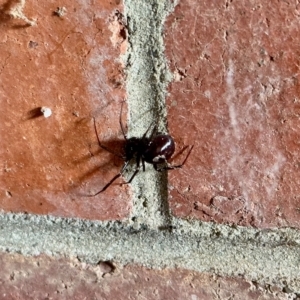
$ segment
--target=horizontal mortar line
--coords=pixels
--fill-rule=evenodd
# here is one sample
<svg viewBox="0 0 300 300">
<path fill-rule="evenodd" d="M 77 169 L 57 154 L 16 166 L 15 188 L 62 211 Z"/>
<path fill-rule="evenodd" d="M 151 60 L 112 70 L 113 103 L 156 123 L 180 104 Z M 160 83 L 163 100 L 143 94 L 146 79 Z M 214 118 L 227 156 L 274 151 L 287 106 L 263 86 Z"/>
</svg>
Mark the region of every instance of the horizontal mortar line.
<svg viewBox="0 0 300 300">
<path fill-rule="evenodd" d="M 203 272 L 212 272 L 230 276 L 239 275 L 244 275 L 258 281 L 269 282 L 276 280 L 294 280 L 300 277 L 300 271 L 299 267 L 300 255 L 299 247 L 300 235 L 298 231 L 290 229 L 260 231 L 256 229 L 239 227 L 233 228 L 225 225 L 207 224 L 201 224 L 201 222 L 189 222 L 194 227 L 194 232 L 185 231 L 187 226 L 178 222 L 178 228 L 171 231 L 165 230 L 150 230 L 146 227 L 140 230 L 136 230 L 119 222 L 109 222 L 83 221 L 79 219 L 71 219 L 8 213 L 0 215 L 0 247 L 1 251 L 17 252 L 26 255 L 38 255 L 42 253 L 53 256 L 75 256 L 84 261 L 95 264 L 100 261 L 114 260 L 124 264 L 129 263 L 136 263 L 150 267 L 158 268 L 167 267 L 178 267 Z M 282 242 L 282 236 L 289 236 L 293 238 L 289 243 Z"/>
</svg>

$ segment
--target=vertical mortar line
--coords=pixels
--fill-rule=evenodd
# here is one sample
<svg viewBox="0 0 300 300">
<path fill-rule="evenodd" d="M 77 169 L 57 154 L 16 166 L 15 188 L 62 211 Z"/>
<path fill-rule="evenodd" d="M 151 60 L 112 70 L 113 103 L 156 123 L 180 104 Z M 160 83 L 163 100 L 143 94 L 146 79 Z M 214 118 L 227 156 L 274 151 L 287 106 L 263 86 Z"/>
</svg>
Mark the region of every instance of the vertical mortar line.
<svg viewBox="0 0 300 300">
<path fill-rule="evenodd" d="M 128 52 L 124 58 L 127 66 L 127 77 L 128 109 L 129 113 L 128 122 L 128 130 L 129 136 L 141 137 L 153 121 L 158 127 L 159 131 L 167 132 L 166 111 L 165 103 L 166 89 L 172 77 L 168 69 L 164 54 L 163 27 L 164 21 L 175 5 L 168 0 L 163 0 L 159 1 L 155 0 L 143 1 L 125 0 L 124 5 L 125 9 L 124 12 L 127 22 L 129 46 Z M 134 191 L 133 200 L 134 203 L 131 222 L 138 228 L 143 224 L 151 228 L 156 228 L 169 226 L 171 220 L 167 198 L 167 173 L 161 173 L 154 171 L 153 166 L 147 164 L 146 168 L 146 172 L 140 172 L 132 182 L 132 186 Z"/>
</svg>

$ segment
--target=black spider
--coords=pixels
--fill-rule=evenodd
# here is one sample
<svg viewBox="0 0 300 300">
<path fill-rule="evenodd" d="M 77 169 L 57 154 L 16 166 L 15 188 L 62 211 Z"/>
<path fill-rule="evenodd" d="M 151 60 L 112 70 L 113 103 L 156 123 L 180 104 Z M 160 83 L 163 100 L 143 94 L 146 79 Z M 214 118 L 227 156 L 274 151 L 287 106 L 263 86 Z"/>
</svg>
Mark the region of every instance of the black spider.
<svg viewBox="0 0 300 300">
<path fill-rule="evenodd" d="M 158 132 L 155 125 L 149 137 L 147 135 L 152 125 L 150 126 L 141 138 L 133 137 L 127 138 L 122 121 L 122 117 L 123 101 L 121 108 L 119 121 L 122 133 L 125 140 L 124 149 L 124 155 L 120 157 L 124 160 L 124 164 L 120 172 L 111 179 L 101 190 L 94 194 L 88 196 L 93 197 L 103 192 L 118 178 L 123 174 L 131 160 L 135 159 L 136 163 L 136 169 L 127 183 L 130 184 L 140 169 L 140 163 L 142 163 L 143 171 L 145 171 L 145 162 L 152 164 L 155 170 L 160 172 L 166 170 L 171 170 L 181 168 L 187 160 L 194 146 L 191 146 L 183 162 L 178 165 L 169 165 L 168 160 L 171 158 L 175 151 L 175 144 L 173 138 L 169 135 Z M 93 118 L 95 131 L 98 141 L 100 147 L 116 155 L 115 153 L 101 143 L 97 131 L 95 118 Z"/>
</svg>

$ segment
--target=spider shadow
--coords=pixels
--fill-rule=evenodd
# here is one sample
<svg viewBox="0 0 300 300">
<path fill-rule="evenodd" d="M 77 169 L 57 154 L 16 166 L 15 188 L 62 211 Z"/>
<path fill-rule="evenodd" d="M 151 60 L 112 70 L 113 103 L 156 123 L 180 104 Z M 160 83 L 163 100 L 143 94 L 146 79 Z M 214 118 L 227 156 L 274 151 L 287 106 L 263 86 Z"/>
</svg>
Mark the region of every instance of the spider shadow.
<svg viewBox="0 0 300 300">
<path fill-rule="evenodd" d="M 115 174 L 118 174 L 125 162 L 124 155 L 124 148 L 126 141 L 120 138 L 120 139 L 114 138 L 107 140 L 97 147 L 99 147 L 96 152 L 92 151 L 90 155 L 86 155 L 80 159 L 73 162 L 76 164 L 81 163 L 85 163 L 89 159 L 97 157 L 105 156 L 105 160 L 102 160 L 100 164 L 87 172 L 85 172 L 82 176 L 78 178 L 78 184 L 74 185 L 78 187 L 83 183 L 88 183 L 91 178 L 93 178 L 93 183 L 94 185 L 96 174 L 100 172 L 101 176 L 98 176 L 102 178 L 107 178 L 107 181 L 109 181 L 111 174 L 110 169 L 116 169 Z M 99 180 L 99 189 L 107 183 L 104 179 L 104 181 Z M 81 196 L 89 196 L 87 192 L 86 194 Z"/>
<path fill-rule="evenodd" d="M 26 121 L 38 118 L 42 116 L 43 116 L 43 112 L 41 111 L 42 107 L 37 107 L 35 108 L 34 108 L 27 112 L 27 114 L 23 117 L 23 121 Z"/>
</svg>

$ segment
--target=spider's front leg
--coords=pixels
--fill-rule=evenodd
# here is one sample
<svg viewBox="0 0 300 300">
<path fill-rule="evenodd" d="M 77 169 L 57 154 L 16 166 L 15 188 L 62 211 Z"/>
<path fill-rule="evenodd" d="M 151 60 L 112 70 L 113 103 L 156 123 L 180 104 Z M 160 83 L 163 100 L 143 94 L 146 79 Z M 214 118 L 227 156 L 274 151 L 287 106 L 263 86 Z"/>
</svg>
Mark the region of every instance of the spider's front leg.
<svg viewBox="0 0 300 300">
<path fill-rule="evenodd" d="M 172 170 L 180 168 L 182 168 L 186 162 L 194 146 L 195 145 L 192 145 L 186 156 L 184 160 L 181 164 L 177 165 L 170 165 L 166 159 L 165 158 L 165 162 L 164 162 L 166 165 L 160 168 L 159 169 L 158 164 L 153 164 L 154 167 L 156 171 L 161 172 L 167 170 Z"/>
</svg>

